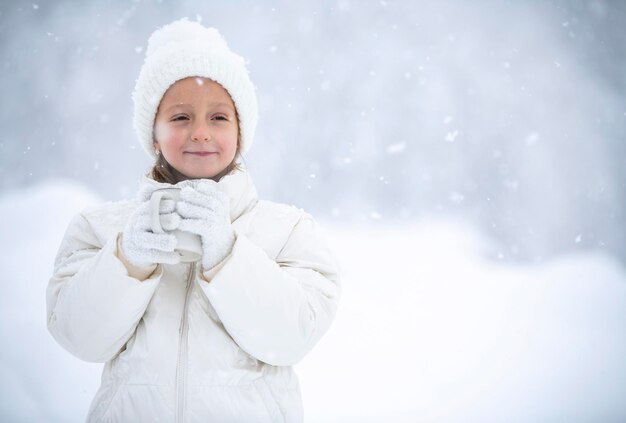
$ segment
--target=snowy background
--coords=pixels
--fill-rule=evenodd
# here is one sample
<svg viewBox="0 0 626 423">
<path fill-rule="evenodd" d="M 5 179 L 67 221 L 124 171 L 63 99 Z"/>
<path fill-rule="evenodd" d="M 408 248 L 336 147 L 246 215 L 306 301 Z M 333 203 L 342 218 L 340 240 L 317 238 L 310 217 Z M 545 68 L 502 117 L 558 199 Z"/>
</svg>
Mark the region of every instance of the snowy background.
<svg viewBox="0 0 626 423">
<path fill-rule="evenodd" d="M 6 272 L 0 294 L 0 415 L 3 421 L 82 421 L 98 384 L 101 366 L 78 361 L 55 344 L 45 329 L 45 289 L 63 231 L 73 215 L 87 205 L 130 197 L 150 163 L 136 141 L 131 124 L 131 92 L 143 59 L 148 36 L 156 28 L 184 15 L 220 29 L 233 49 L 247 58 L 260 101 L 260 121 L 255 143 L 246 160 L 262 197 L 296 205 L 314 214 L 324 226 L 343 269 L 344 296 L 335 324 L 313 352 L 298 366 L 308 422 L 412 421 L 626 421 L 626 146 L 626 3 L 602 1 L 409 1 L 225 2 L 193 1 L 25 2 L 3 1 L 0 7 L 0 234 L 0 267 Z"/>
</svg>

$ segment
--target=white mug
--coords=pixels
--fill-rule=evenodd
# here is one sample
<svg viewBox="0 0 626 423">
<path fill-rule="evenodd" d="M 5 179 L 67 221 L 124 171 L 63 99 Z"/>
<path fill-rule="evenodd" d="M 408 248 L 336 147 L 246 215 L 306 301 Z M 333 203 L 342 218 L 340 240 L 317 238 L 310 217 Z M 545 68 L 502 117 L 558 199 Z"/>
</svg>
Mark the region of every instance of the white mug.
<svg viewBox="0 0 626 423">
<path fill-rule="evenodd" d="M 177 240 L 177 244 L 175 251 L 179 253 L 181 257 L 181 262 L 194 262 L 200 260 L 202 256 L 202 248 L 201 239 L 199 235 L 179 230 L 174 230 L 173 233 Z M 163 198 L 169 198 L 177 202 L 180 196 L 180 188 L 163 188 L 153 192 L 150 199 L 151 221 L 151 228 L 154 233 L 165 233 L 160 223 L 160 203 Z"/>
</svg>

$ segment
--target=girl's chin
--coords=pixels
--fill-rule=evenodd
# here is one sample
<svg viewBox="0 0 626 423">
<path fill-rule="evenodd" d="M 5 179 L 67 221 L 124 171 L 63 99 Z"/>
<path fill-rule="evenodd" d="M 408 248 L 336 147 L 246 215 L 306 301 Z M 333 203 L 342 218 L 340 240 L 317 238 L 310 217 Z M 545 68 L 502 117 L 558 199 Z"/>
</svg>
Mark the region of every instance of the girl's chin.
<svg viewBox="0 0 626 423">
<path fill-rule="evenodd" d="M 206 174 L 197 174 L 185 175 L 190 179 L 211 179 L 215 177 L 218 173 L 212 174 L 213 173 L 209 174 L 204 173 Z"/>
<path fill-rule="evenodd" d="M 210 179 L 214 177 L 220 173 L 222 171 L 208 170 L 204 169 L 206 170 L 200 170 L 194 171 L 190 170 L 186 172 L 181 172 L 182 174 L 188 178 L 193 179 Z"/>
</svg>

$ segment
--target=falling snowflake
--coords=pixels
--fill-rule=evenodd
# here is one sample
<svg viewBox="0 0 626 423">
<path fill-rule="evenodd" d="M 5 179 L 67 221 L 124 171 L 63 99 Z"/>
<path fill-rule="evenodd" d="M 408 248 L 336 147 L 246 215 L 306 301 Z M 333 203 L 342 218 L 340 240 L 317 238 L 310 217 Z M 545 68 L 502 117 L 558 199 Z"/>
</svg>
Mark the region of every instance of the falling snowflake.
<svg viewBox="0 0 626 423">
<path fill-rule="evenodd" d="M 537 143 L 539 139 L 539 134 L 535 132 L 532 132 L 526 136 L 525 143 L 526 145 L 531 146 Z"/>
<path fill-rule="evenodd" d="M 449 200 L 454 204 L 459 204 L 466 198 L 460 193 L 456 192 L 452 192 L 449 196 Z"/>
<path fill-rule="evenodd" d="M 449 132 L 446 135 L 445 140 L 449 142 L 454 142 L 459 133 L 459 131 L 457 130 L 453 130 L 455 131 Z"/>
<path fill-rule="evenodd" d="M 395 154 L 400 153 L 404 151 L 406 147 L 406 143 L 401 141 L 387 146 L 386 152 L 389 154 Z"/>
</svg>

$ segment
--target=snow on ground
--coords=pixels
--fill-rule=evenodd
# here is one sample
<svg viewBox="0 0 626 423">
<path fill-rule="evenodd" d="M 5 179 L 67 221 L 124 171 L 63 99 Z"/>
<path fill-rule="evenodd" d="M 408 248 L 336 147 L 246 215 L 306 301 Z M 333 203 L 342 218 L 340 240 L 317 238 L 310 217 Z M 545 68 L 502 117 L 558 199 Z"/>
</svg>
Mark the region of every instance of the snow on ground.
<svg viewBox="0 0 626 423">
<path fill-rule="evenodd" d="M 55 255 L 67 225 L 75 213 L 86 206 L 98 203 L 98 199 L 81 186 L 70 181 L 50 181 L 19 192 L 3 193 L 0 197 L 0 241 L 1 245 L 0 268 L 4 270 L 3 282 L 0 286 L 0 338 L 3 346 L 0 350 L 0 416 L 2 421 L 27 422 L 83 422 L 91 399 L 99 385 L 101 365 L 83 362 L 75 358 L 58 346 L 47 330 L 45 292 L 48 281 L 52 274 Z"/>
<path fill-rule="evenodd" d="M 571 254 L 541 265 L 503 265 L 482 259 L 480 253 L 493 246 L 473 229 L 458 222 L 430 221 L 410 227 L 355 230 L 331 229 L 328 237 L 343 266 L 343 299 L 334 325 L 318 346 L 298 367 L 308 417 L 311 422 L 454 421 L 508 422 L 555 421 L 623 421 L 626 417 L 626 333 L 626 274 L 617 262 L 600 253 Z"/>
<path fill-rule="evenodd" d="M 626 271 L 611 257 L 595 252 L 565 255 L 540 265 L 507 265 L 484 259 L 484 252 L 494 244 L 462 221 L 434 220 L 403 227 L 363 226 L 341 228 L 326 224 L 326 232 L 343 270 L 343 299 L 334 325 L 318 345 L 298 366 L 307 422 L 456 421 L 616 421 L 626 419 L 626 330 Z M 50 181 L 23 191 L 0 195 L 0 265 L 5 272 L 0 299 L 0 335 L 4 341 L 0 354 L 0 416 L 7 421 L 83 422 L 92 397 L 98 387 L 101 365 L 81 362 L 57 346 L 45 327 L 45 289 L 52 270 L 54 257 L 67 223 L 77 211 L 100 200 L 81 186 L 69 181 Z"/>
</svg>

